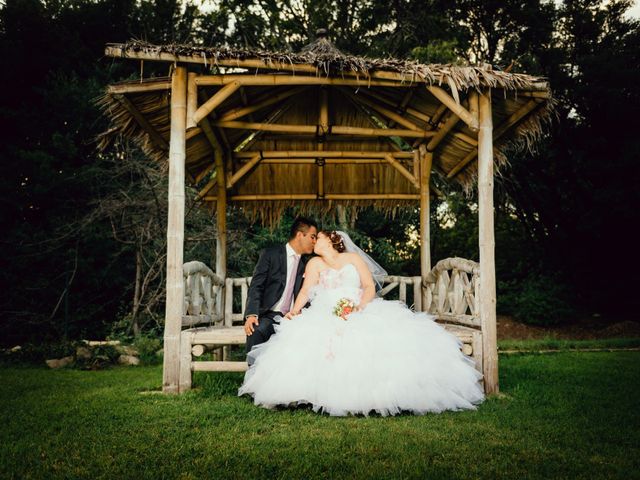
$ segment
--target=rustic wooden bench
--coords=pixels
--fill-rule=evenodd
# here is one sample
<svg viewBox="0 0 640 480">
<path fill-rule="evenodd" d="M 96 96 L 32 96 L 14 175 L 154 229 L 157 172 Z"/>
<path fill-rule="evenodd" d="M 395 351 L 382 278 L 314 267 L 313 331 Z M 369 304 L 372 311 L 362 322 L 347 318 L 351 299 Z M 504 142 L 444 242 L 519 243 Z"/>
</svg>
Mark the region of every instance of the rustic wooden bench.
<svg viewBox="0 0 640 480">
<path fill-rule="evenodd" d="M 189 327 L 181 332 L 180 391 L 191 389 L 193 371 L 228 372 L 241 372 L 247 369 L 246 361 L 230 361 L 230 345 L 245 345 L 246 339 L 244 331 L 242 310 L 245 304 L 251 277 L 222 279 L 200 262 L 190 262 L 184 265 L 185 297 L 183 319 L 183 326 Z M 397 288 L 398 299 L 406 303 L 408 289 L 412 290 L 412 308 L 417 311 L 426 311 L 436 316 L 437 321 L 462 341 L 462 353 L 473 358 L 477 369 L 482 373 L 483 357 L 482 331 L 476 294 L 479 280 L 479 265 L 475 262 L 458 258 L 449 258 L 439 262 L 428 275 L 422 289 L 420 277 L 386 276 L 379 296 L 387 297 Z M 213 360 L 196 360 L 209 350 L 213 353 Z"/>
</svg>

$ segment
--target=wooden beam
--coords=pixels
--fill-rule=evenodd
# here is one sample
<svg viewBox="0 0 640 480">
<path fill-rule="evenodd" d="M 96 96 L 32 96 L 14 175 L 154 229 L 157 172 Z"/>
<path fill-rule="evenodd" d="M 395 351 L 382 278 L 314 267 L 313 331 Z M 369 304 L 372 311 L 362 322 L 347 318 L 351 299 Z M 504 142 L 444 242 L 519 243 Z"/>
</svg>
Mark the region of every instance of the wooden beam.
<svg viewBox="0 0 640 480">
<path fill-rule="evenodd" d="M 232 188 L 235 183 L 236 183 L 256 165 L 259 163 L 262 158 L 260 154 L 261 153 L 257 153 L 246 163 L 235 173 L 231 177 L 227 182 L 227 189 Z"/>
<path fill-rule="evenodd" d="M 260 123 L 237 121 L 216 121 L 211 124 L 216 127 L 225 128 L 278 132 L 293 133 L 291 132 L 312 134 L 317 131 L 318 126 L 308 125 L 278 124 Z M 333 134 L 354 134 L 368 136 L 395 136 L 417 138 L 429 138 L 434 136 L 435 132 L 399 129 L 367 128 L 346 126 L 332 125 L 329 130 Z"/>
<path fill-rule="evenodd" d="M 513 126 L 521 120 L 528 114 L 536 108 L 540 104 L 533 98 L 517 111 L 512 114 L 494 133 L 494 140 L 497 140 Z M 478 154 L 478 150 L 474 149 L 466 156 L 447 174 L 447 178 L 452 178 L 465 168 L 469 163 L 475 159 Z"/>
<path fill-rule="evenodd" d="M 196 201 L 201 199 L 205 197 L 213 187 L 217 184 L 218 180 L 218 178 L 217 173 L 205 186 L 197 195 L 196 197 Z M 215 163 L 214 166 L 215 168 Z"/>
<path fill-rule="evenodd" d="M 169 91 L 171 88 L 171 81 L 166 79 L 162 79 L 160 80 L 137 83 L 128 83 L 109 85 L 107 88 L 107 93 L 113 95 L 117 94 L 140 93 L 144 93 L 160 91 Z"/>
<path fill-rule="evenodd" d="M 167 263 L 163 374 L 163 393 L 178 393 L 180 373 L 180 337 L 184 299 L 183 264 L 185 189 L 186 127 L 186 85 L 187 75 L 186 68 L 178 66 L 173 72 L 171 94 L 171 127 L 169 153 L 168 221 L 167 228 Z"/>
<path fill-rule="evenodd" d="M 391 165 L 400 173 L 406 178 L 420 191 L 420 184 L 412 174 L 399 162 L 395 158 L 389 154 L 385 155 L 385 160 Z"/>
<path fill-rule="evenodd" d="M 450 131 L 456 126 L 460 119 L 455 113 L 451 112 L 448 119 L 442 127 L 438 130 L 436 134 L 429 142 L 426 146 L 426 148 L 429 152 L 433 152 Z"/>
<path fill-rule="evenodd" d="M 265 195 L 233 195 L 229 197 L 229 201 L 268 201 L 291 200 L 378 200 L 382 199 L 401 200 L 420 200 L 420 194 L 325 194 L 323 198 L 319 198 L 316 194 L 267 194 Z M 207 196 L 203 200 L 215 202 L 218 198 L 215 196 Z"/>
<path fill-rule="evenodd" d="M 493 170 L 494 166 L 493 155 L 493 139 L 491 95 L 491 91 L 488 89 L 479 96 L 479 113 L 480 127 L 478 137 L 478 199 L 479 235 L 480 291 L 476 293 L 479 297 L 483 348 L 483 369 L 485 390 L 487 394 L 499 393 L 498 374 L 498 363 L 496 317 L 495 245 L 493 191 Z"/>
<path fill-rule="evenodd" d="M 198 125 L 201 120 L 211 113 L 213 110 L 227 99 L 241 87 L 240 82 L 235 81 L 227 84 L 214 94 L 210 99 L 197 109 L 193 116 L 193 119 Z M 196 77 L 196 85 L 197 83 L 198 77 Z"/>
<path fill-rule="evenodd" d="M 292 89 L 276 94 L 271 94 L 265 99 L 249 106 L 235 108 L 221 113 L 218 118 L 221 121 L 228 121 L 235 120 L 262 109 L 268 106 L 279 102 L 291 96 L 293 96 L 307 89 L 305 87 L 300 87 Z"/>
<path fill-rule="evenodd" d="M 294 85 L 346 85 L 364 87 L 380 86 L 389 87 L 405 88 L 409 85 L 401 81 L 385 80 L 376 80 L 366 79 L 365 77 L 352 79 L 339 77 L 313 76 L 273 74 L 260 74 L 256 75 L 250 74 L 223 74 L 221 75 L 203 75 L 198 77 L 196 81 L 199 86 L 220 86 L 235 82 L 239 82 L 244 86 L 271 86 Z"/>
<path fill-rule="evenodd" d="M 445 105 L 462 120 L 463 120 L 472 131 L 478 131 L 478 119 L 473 117 L 473 115 L 459 103 L 454 100 L 444 89 L 433 85 L 427 86 L 427 90 Z"/>
<path fill-rule="evenodd" d="M 211 163 L 198 174 L 195 178 L 195 182 L 196 184 L 200 182 L 203 178 L 212 172 L 215 167 L 215 163 Z"/>
<path fill-rule="evenodd" d="M 152 142 L 159 148 L 166 151 L 170 148 L 167 142 L 157 131 L 131 101 L 126 96 L 119 94 L 113 95 L 116 100 L 131 114 L 138 124 L 149 136 Z"/>
<path fill-rule="evenodd" d="M 291 150 L 289 151 L 261 151 L 263 159 L 278 158 L 314 158 L 318 157 L 331 158 L 380 158 L 384 159 L 386 155 L 391 155 L 395 158 L 413 158 L 413 152 L 395 152 L 373 151 L 300 151 Z M 252 158 L 256 152 L 252 151 L 245 151 L 241 152 L 234 152 L 234 158 Z"/>
<path fill-rule="evenodd" d="M 345 165 L 347 164 L 354 165 L 377 164 L 388 164 L 387 160 L 378 159 L 348 158 L 341 158 L 337 159 L 324 159 L 326 165 L 332 164 L 336 165 L 341 164 Z M 317 163 L 317 159 L 306 158 L 291 158 L 287 159 L 262 159 L 261 164 L 292 165 L 314 165 Z"/>
</svg>

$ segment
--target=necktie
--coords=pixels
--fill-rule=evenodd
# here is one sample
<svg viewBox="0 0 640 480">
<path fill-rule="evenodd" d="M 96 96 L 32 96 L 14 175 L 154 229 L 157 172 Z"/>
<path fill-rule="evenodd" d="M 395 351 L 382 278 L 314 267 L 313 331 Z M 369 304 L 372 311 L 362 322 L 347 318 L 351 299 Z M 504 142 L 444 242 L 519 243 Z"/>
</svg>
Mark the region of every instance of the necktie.
<svg viewBox="0 0 640 480">
<path fill-rule="evenodd" d="M 284 314 L 288 313 L 291 309 L 291 305 L 293 298 L 293 292 L 300 256 L 295 255 L 293 263 L 292 269 L 287 285 L 281 309 L 281 312 Z"/>
</svg>

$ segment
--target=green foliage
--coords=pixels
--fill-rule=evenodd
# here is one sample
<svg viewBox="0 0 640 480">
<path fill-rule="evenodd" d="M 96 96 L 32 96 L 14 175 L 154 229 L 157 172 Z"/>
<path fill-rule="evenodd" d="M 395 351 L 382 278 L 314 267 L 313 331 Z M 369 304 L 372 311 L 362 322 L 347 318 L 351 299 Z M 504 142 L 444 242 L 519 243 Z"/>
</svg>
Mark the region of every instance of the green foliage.
<svg viewBox="0 0 640 480">
<path fill-rule="evenodd" d="M 162 347 L 162 340 L 160 336 L 140 335 L 133 341 L 133 346 L 139 354 L 139 358 L 143 364 L 150 365 L 156 364 L 161 361 L 161 357 L 156 354 Z"/>
<path fill-rule="evenodd" d="M 549 326 L 558 324 L 573 317 L 575 312 L 570 301 L 569 289 L 558 278 L 549 275 L 532 273 L 520 281 L 513 280 L 499 282 L 497 287 L 499 292 L 498 299 L 498 310 L 502 313 L 513 315 L 519 320 L 529 324 Z"/>
<path fill-rule="evenodd" d="M 490 398 L 475 411 L 442 413 L 419 416 L 334 418 L 317 414 L 307 408 L 267 410 L 254 406 L 249 398 L 236 396 L 243 375 L 230 373 L 195 373 L 195 391 L 178 396 L 160 394 L 161 367 L 115 368 L 102 371 L 50 371 L 39 368 L 0 368 L 0 423 L 0 478 L 199 478 L 206 476 L 228 478 L 418 478 L 441 479 L 574 478 L 579 479 L 626 478 L 638 468 L 640 438 L 636 400 L 640 394 L 640 369 L 636 352 L 591 353 L 566 352 L 548 355 L 502 355 L 500 359 L 500 395 Z"/>
</svg>

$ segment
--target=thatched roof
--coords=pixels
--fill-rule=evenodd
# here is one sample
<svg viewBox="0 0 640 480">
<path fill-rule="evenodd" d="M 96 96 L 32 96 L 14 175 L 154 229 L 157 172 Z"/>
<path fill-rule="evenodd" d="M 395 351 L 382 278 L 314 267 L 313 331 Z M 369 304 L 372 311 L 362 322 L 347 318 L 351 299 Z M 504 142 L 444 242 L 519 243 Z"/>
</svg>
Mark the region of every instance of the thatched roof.
<svg viewBox="0 0 640 480">
<path fill-rule="evenodd" d="M 458 182 L 468 189 L 473 187 L 476 174 L 477 131 L 464 121 L 455 121 L 471 109 L 469 93 L 491 87 L 496 167 L 504 165 L 509 146 L 531 147 L 539 138 L 552 112 L 554 103 L 547 83 L 540 77 L 495 70 L 488 66 L 429 65 L 394 59 L 373 59 L 343 54 L 322 36 L 299 53 L 283 53 L 186 45 L 152 45 L 136 41 L 106 46 L 108 56 L 190 65 L 190 70 L 210 78 L 199 85 L 200 105 L 219 92 L 232 80 L 238 79 L 244 84 L 215 108 L 208 118 L 224 151 L 227 173 L 232 175 L 258 154 L 261 160 L 228 191 L 232 202 L 234 198 L 250 212 L 273 217 L 293 201 L 304 208 L 327 210 L 335 202 L 347 205 L 365 206 L 372 205 L 387 210 L 418 202 L 416 184 L 403 171 L 416 173 L 412 151 L 421 143 L 434 145 L 433 169 L 441 177 Z M 147 154 L 166 163 L 170 126 L 169 109 L 170 79 L 166 77 L 124 82 L 110 86 L 99 103 L 114 126 L 101 137 L 103 147 L 117 134 L 136 139 Z M 201 188 L 214 184 L 213 147 L 203 130 L 197 127 L 187 132 L 187 153 L 186 166 L 188 177 Z M 309 126 L 304 132 L 275 131 L 278 125 Z M 250 196 L 260 199 L 273 195 L 288 195 L 295 200 L 249 201 Z M 255 84 L 260 73 L 278 77 L 274 84 Z M 323 97 L 329 128 L 325 131 L 319 127 Z M 204 200 L 215 200 L 218 186 L 214 185 L 203 196 Z M 342 152 L 341 158 L 332 157 L 319 152 Z M 386 135 L 384 129 L 396 129 L 399 135 Z M 431 143 L 441 130 L 443 138 Z M 457 104 L 465 111 L 455 114 Z M 350 155 L 358 161 L 346 163 Z"/>
</svg>

